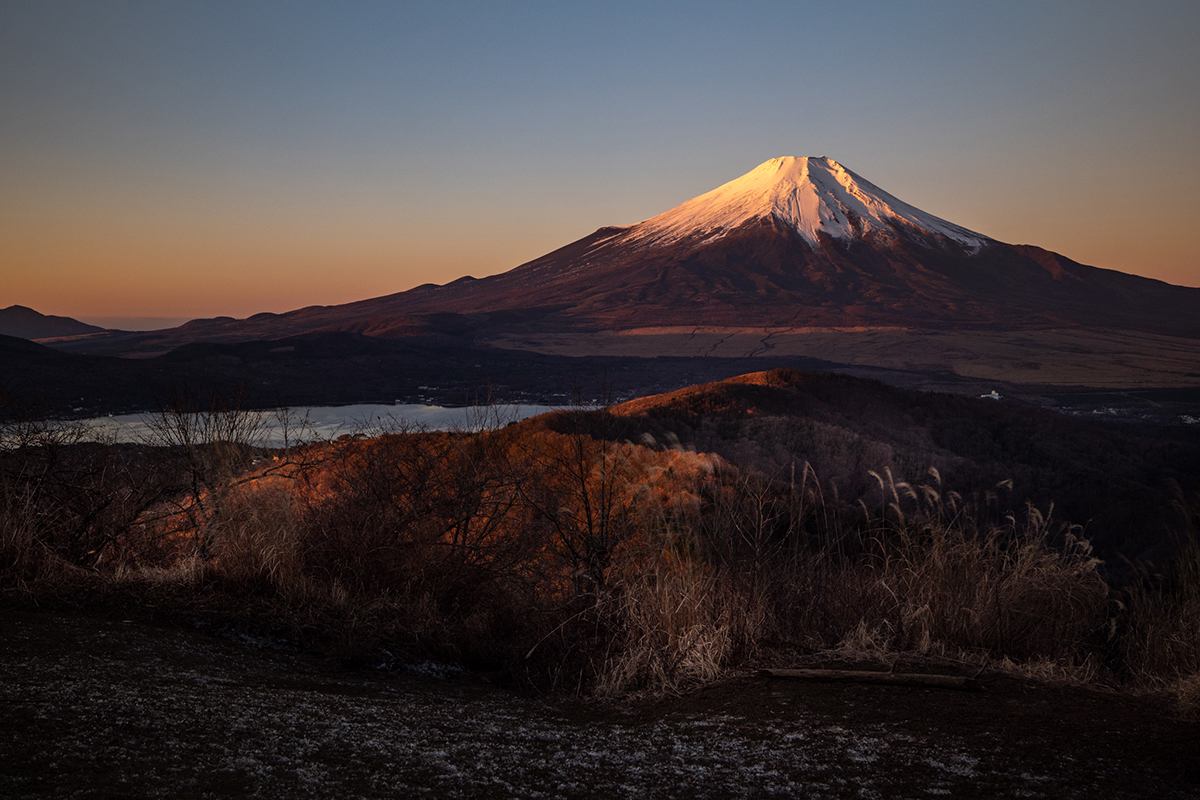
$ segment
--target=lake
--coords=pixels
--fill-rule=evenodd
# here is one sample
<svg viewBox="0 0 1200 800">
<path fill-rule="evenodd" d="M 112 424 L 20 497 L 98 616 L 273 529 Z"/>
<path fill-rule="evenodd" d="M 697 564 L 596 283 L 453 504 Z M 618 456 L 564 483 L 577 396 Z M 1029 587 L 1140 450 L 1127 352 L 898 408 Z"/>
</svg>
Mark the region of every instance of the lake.
<svg viewBox="0 0 1200 800">
<path fill-rule="evenodd" d="M 286 433 L 287 439 L 293 442 L 332 439 L 344 434 L 381 432 L 393 429 L 413 429 L 442 430 L 459 429 L 474 430 L 520 420 L 553 410 L 551 406 L 529 405 L 511 405 L 456 407 L 414 404 L 358 404 L 343 406 L 292 407 Z M 95 430 L 99 439 L 127 442 L 145 441 L 151 432 L 149 422 L 156 414 L 147 412 L 138 414 L 118 415 L 81 420 L 85 424 Z M 251 415 L 266 446 L 284 445 L 285 427 L 277 411 L 252 411 Z"/>
</svg>

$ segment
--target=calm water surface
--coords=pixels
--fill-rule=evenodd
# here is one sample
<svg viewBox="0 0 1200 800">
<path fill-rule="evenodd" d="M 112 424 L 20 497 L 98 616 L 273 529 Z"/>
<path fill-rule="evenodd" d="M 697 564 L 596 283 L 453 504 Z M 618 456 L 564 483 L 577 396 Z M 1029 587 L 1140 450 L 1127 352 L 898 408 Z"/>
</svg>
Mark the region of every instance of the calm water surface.
<svg viewBox="0 0 1200 800">
<path fill-rule="evenodd" d="M 433 430 L 477 429 L 520 420 L 552 410 L 550 406 L 518 405 L 449 408 L 431 405 L 407 404 L 388 405 L 378 404 L 359 404 L 344 406 L 297 407 L 289 410 L 290 418 L 286 426 L 286 438 L 293 442 L 332 439 L 344 434 L 381 432 L 385 430 L 402 428 L 421 428 Z M 97 438 L 128 442 L 146 441 L 151 433 L 149 421 L 155 414 L 144 413 L 95 418 L 82 421 L 97 432 Z M 268 446 L 279 446 L 284 443 L 285 427 L 277 411 L 256 411 L 251 412 L 259 434 Z"/>
</svg>

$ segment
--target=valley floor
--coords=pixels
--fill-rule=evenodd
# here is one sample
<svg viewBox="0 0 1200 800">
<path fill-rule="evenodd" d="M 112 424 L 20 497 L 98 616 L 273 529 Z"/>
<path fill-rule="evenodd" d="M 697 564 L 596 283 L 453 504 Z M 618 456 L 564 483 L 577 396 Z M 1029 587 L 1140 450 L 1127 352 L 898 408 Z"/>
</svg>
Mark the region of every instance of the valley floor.
<svg viewBox="0 0 1200 800">
<path fill-rule="evenodd" d="M 698 326 L 694 328 L 667 327 L 581 333 L 528 334 L 494 337 L 490 345 L 559 356 L 628 357 L 816 358 L 846 366 L 950 375 L 963 379 L 1038 386 L 1106 387 L 1112 389 L 1200 386 L 1200 340 L 1140 332 L 1074 328 L 1014 330 L 923 330 L 903 328 L 734 328 Z"/>
<path fill-rule="evenodd" d="M 983 676 L 987 691 L 974 693 L 904 687 L 774 682 L 739 676 L 681 698 L 609 705 L 536 701 L 517 697 L 474 680 L 390 671 L 348 671 L 321 659 L 231 632 L 218 637 L 192 625 L 125 619 L 120 616 L 6 609 L 0 617 L 0 795 L 11 798 L 220 797 L 869 797 L 1200 798 L 1200 722 L 1176 719 L 1171 709 L 1151 701 L 1000 676 Z"/>
</svg>

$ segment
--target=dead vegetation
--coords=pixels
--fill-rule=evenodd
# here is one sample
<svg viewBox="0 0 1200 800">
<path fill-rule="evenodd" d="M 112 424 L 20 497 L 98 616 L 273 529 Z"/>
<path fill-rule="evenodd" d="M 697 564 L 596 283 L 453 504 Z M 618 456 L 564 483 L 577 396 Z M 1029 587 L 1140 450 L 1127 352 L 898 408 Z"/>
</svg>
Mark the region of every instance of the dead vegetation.
<svg viewBox="0 0 1200 800">
<path fill-rule="evenodd" d="M 242 411 L 178 402 L 159 418 L 156 441 L 135 447 L 84 443 L 70 423 L 30 422 L 12 414 L 0 435 L 0 577 L 11 598 L 119 596 L 186 613 L 214 613 L 274 629 L 344 659 L 438 660 L 493 674 L 519 687 L 602 696 L 681 691 L 741 667 L 783 664 L 799 655 L 823 652 L 883 659 L 901 653 L 1093 682 L 1176 692 L 1183 706 L 1195 710 L 1200 662 L 1200 548 L 1185 548 L 1171 569 L 1117 590 L 1108 584 L 1079 529 L 1030 504 L 1016 511 L 1000 510 L 1005 487 L 971 501 L 956 494 L 933 468 L 916 480 L 899 480 L 889 469 L 869 474 L 874 489 L 849 503 L 802 461 L 780 475 L 743 467 L 643 434 L 628 442 L 623 419 L 604 410 L 574 409 L 517 425 L 495 416 L 463 431 L 431 432 L 398 425 L 324 443 L 268 449 Z M 1195 506 L 1180 501 L 1181 531 L 1196 523 Z"/>
</svg>

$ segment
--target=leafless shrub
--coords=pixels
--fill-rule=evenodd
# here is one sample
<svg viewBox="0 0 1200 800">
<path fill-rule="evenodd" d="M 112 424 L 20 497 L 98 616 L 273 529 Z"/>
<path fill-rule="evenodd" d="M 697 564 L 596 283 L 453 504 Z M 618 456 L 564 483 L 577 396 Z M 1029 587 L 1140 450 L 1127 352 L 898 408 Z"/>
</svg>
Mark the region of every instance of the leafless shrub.
<svg viewBox="0 0 1200 800">
<path fill-rule="evenodd" d="M 300 446 L 293 438 L 300 434 L 304 424 L 283 407 L 274 413 L 282 440 L 279 447 L 269 447 L 267 415 L 246 408 L 240 395 L 227 402 L 217 391 L 206 396 L 176 387 L 158 411 L 147 420 L 148 433 L 144 443 L 156 453 L 156 471 L 171 482 L 152 513 L 142 515 L 142 522 L 152 525 L 156 532 L 190 543 L 198 557 L 210 558 L 215 538 L 229 527 L 223 518 L 223 507 L 228 497 L 247 484 L 282 476 L 295 477 L 311 464 L 312 449 Z"/>
<path fill-rule="evenodd" d="M 5 559 L 18 573 L 51 560 L 66 566 L 96 569 L 114 555 L 118 539 L 128 531 L 140 514 L 161 496 L 161 481 L 145 451 L 89 440 L 94 433 L 80 423 L 44 419 L 33 409 L 0 397 L 0 526 Z"/>
</svg>

